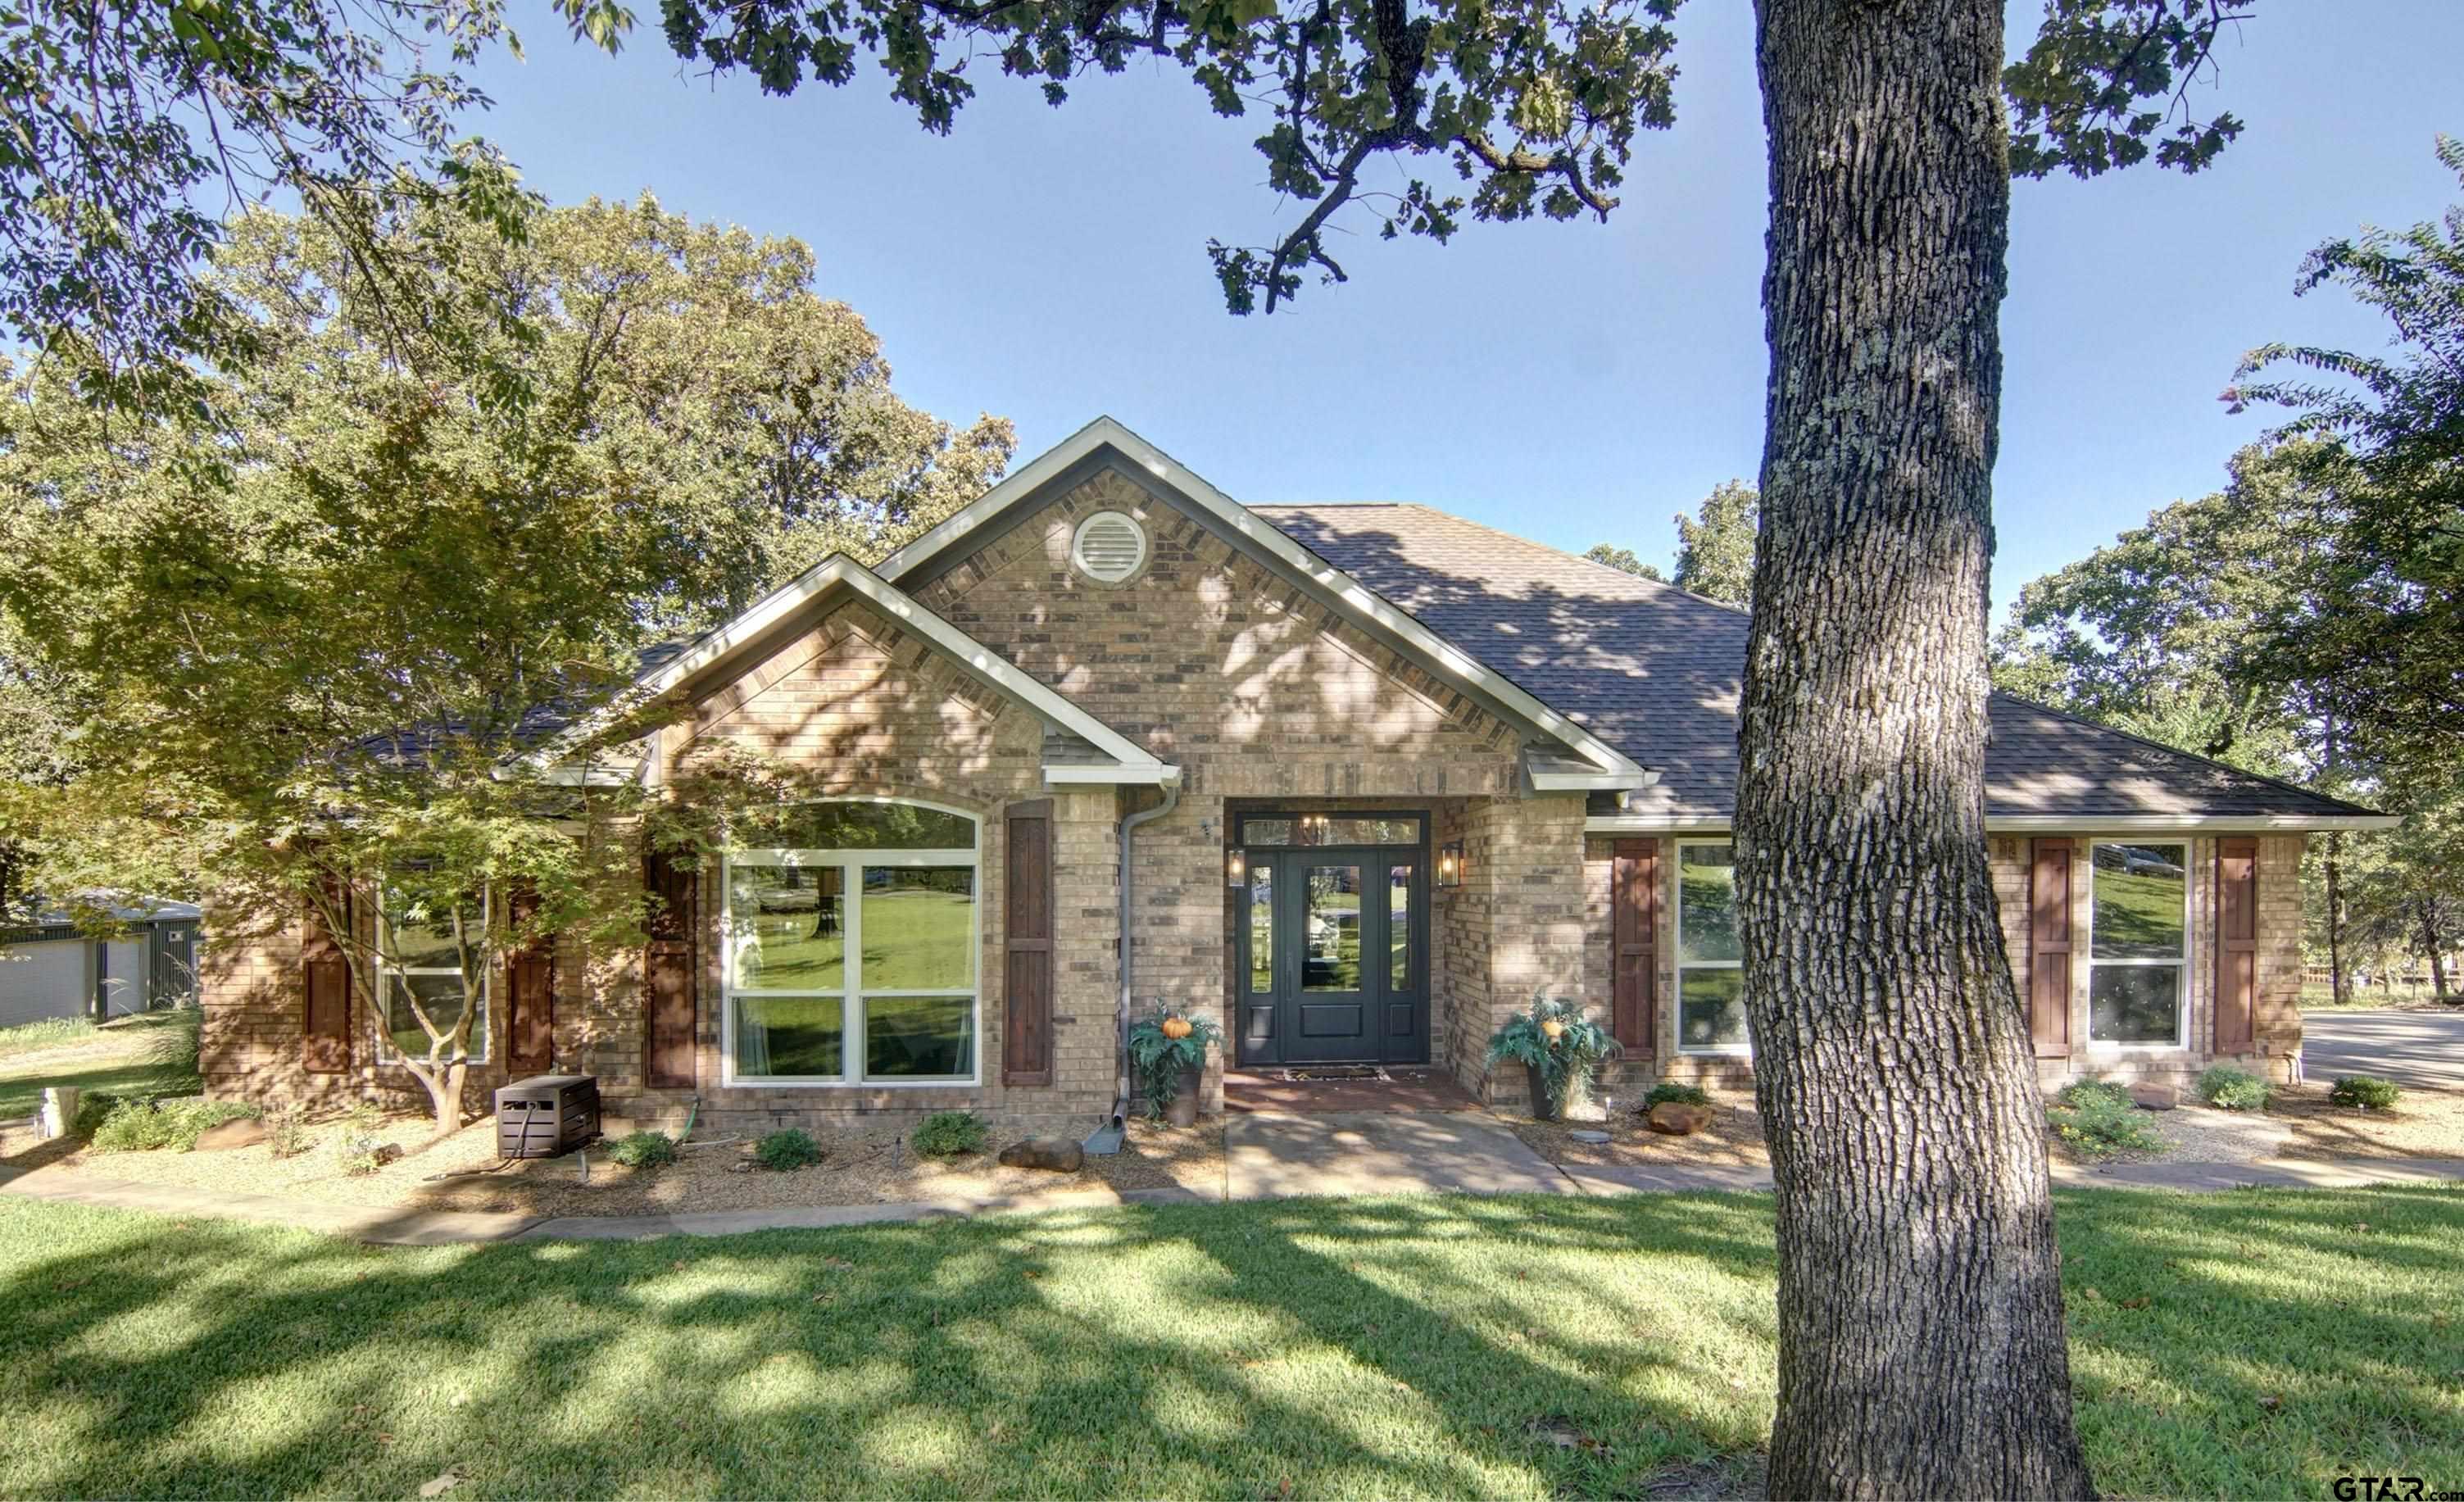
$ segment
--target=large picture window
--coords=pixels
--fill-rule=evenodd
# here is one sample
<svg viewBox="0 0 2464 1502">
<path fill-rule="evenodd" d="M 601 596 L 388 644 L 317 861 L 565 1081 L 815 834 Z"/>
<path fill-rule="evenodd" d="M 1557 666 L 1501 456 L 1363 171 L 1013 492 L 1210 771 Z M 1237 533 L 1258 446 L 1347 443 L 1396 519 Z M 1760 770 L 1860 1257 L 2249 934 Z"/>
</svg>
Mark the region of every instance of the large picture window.
<svg viewBox="0 0 2464 1502">
<path fill-rule="evenodd" d="M 2187 1045 L 2189 850 L 2184 844 L 2097 843 L 2093 846 L 2090 966 L 2090 1041 L 2109 1045 L 2181 1047 Z"/>
<path fill-rule="evenodd" d="M 976 1083 L 979 1066 L 979 826 L 971 816 L 911 803 L 837 802 L 808 806 L 774 831 L 815 839 L 812 845 L 735 850 L 727 859 L 725 1033 L 729 1082 L 826 1085 Z"/>
<path fill-rule="evenodd" d="M 406 1055 L 425 1062 L 432 1043 L 411 1005 L 411 998 L 436 1027 L 450 1033 L 460 1019 L 468 1000 L 454 929 L 454 914 L 434 910 L 390 888 L 380 902 L 377 922 L 377 994 L 389 1063 Z M 487 1063 L 490 1044 L 490 977 L 483 973 L 478 990 L 477 1011 L 467 1038 L 466 1056 L 471 1063 Z M 460 917 L 475 943 L 490 917 L 485 900 L 465 902 Z"/>
<path fill-rule="evenodd" d="M 1678 1035 L 1682 1052 L 1744 1052 L 1749 1046 L 1744 1005 L 1741 950 L 1737 932 L 1733 848 L 1727 841 L 1714 842 L 1681 842 L 1678 848 Z"/>
</svg>

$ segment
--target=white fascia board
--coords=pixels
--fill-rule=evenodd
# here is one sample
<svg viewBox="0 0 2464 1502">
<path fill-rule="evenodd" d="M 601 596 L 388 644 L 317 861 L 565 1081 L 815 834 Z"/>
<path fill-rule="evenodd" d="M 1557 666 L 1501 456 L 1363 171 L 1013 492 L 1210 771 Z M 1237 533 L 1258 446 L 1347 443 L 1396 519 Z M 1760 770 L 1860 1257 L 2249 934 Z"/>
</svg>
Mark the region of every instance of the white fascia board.
<svg viewBox="0 0 2464 1502">
<path fill-rule="evenodd" d="M 1075 763 L 1047 763 L 1041 768 L 1045 782 L 1052 785 L 1096 784 L 1101 785 L 1146 785 L 1170 786 L 1177 784 L 1181 776 L 1181 767 L 1157 762 L 1103 766 Z"/>
<path fill-rule="evenodd" d="M 887 580 L 897 580 L 940 555 L 1014 501 L 1108 444 L 1326 592 L 1346 615 L 1398 636 L 1431 668 L 1487 695 L 1545 731 L 1605 772 L 1639 777 L 1644 769 L 1540 700 L 1467 655 L 1343 571 L 1333 567 L 1110 416 L 1099 417 L 940 524 L 884 560 L 878 572 Z"/>
<path fill-rule="evenodd" d="M 1038 712 L 1047 721 L 1071 732 L 1127 767 L 1160 766 L 1149 753 L 847 555 L 835 553 L 726 625 L 705 635 L 675 658 L 641 675 L 625 698 L 633 706 L 657 700 L 704 668 L 754 641 L 815 599 L 844 584 L 891 618 L 914 631 L 980 678 Z M 612 721 L 611 711 L 604 710 L 579 723 L 534 757 L 539 763 Z"/>
<path fill-rule="evenodd" d="M 2207 816 L 2159 815 L 2116 816 L 2030 815 L 1988 817 L 1985 830 L 1990 834 L 2039 833 L 2091 835 L 2109 833 L 2166 833 L 2197 834 L 2317 832 L 2391 828 L 2401 822 L 2397 815 L 2293 815 Z M 1611 815 L 1588 817 L 1584 828 L 1591 834 L 1715 834 L 1730 832 L 1730 821 Z"/>
<path fill-rule="evenodd" d="M 1611 772 L 1607 771 L 1574 772 L 1530 770 L 1528 775 L 1534 791 L 1618 791 L 1633 790 L 1650 785 L 1654 780 L 1648 772 Z"/>
</svg>

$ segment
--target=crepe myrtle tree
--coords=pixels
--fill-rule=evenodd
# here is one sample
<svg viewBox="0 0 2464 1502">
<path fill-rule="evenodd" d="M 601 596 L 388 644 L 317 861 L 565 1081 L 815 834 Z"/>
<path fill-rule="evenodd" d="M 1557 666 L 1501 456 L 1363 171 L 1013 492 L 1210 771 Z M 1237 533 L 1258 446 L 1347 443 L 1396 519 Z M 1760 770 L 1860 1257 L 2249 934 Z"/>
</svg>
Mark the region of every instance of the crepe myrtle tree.
<svg viewBox="0 0 2464 1502">
<path fill-rule="evenodd" d="M 1778 1187 L 1780 1398 L 1770 1467 L 1773 1494 L 2084 1494 L 2090 1488 L 2072 1417 L 2040 1102 L 1987 871 L 1983 835 L 1988 566 L 2011 179 L 2156 163 L 2195 171 L 2242 128 L 2231 114 L 2200 115 L 2188 93 L 2220 34 L 2255 11 L 2250 0 L 2051 0 L 2026 55 L 2005 68 L 2003 0 L 1758 0 L 1757 49 L 1771 166 L 1765 307 L 1771 360 L 1735 826 L 1748 1006 Z M 750 74 L 769 93 L 850 81 L 876 63 L 926 130 L 950 131 L 988 57 L 1059 105 L 1083 78 L 1145 61 L 1183 70 L 1218 115 L 1256 118 L 1267 186 L 1300 209 L 1272 237 L 1206 247 L 1226 307 L 1269 313 L 1352 271 L 1333 252 L 1336 222 L 1444 242 L 1470 220 L 1603 219 L 1616 210 L 1637 133 L 1672 122 L 1676 0 L 666 0 L 666 39 L 692 66 Z"/>
</svg>

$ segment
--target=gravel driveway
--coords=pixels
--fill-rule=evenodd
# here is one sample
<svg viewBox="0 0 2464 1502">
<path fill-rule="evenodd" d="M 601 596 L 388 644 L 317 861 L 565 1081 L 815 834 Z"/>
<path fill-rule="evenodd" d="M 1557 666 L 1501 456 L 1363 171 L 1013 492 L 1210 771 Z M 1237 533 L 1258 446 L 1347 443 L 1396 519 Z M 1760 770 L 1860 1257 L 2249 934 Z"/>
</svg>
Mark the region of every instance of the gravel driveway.
<svg viewBox="0 0 2464 1502">
<path fill-rule="evenodd" d="M 2365 1073 L 2417 1087 L 2464 1091 L 2464 1011 L 2380 1010 L 2352 1009 L 2304 1012 L 2304 1077 L 2322 1083 L 2342 1074 Z"/>
</svg>

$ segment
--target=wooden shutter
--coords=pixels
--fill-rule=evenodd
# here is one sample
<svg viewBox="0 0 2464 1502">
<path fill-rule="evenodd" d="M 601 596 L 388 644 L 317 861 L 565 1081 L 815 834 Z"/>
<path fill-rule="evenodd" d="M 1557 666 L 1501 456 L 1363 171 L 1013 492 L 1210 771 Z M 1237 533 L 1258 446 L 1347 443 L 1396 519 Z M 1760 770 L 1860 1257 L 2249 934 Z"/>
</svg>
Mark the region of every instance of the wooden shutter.
<svg viewBox="0 0 2464 1502">
<path fill-rule="evenodd" d="M 2072 864 L 2075 847 L 2069 839 L 2039 839 L 2033 842 L 2030 896 L 2031 926 L 2029 1008 L 2035 1051 L 2040 1058 L 2069 1055 L 2073 984 Z"/>
<path fill-rule="evenodd" d="M 350 1012 L 352 966 L 344 948 L 327 925 L 323 909 L 312 901 L 307 904 L 301 933 L 300 959 L 303 992 L 302 1069 L 309 1073 L 344 1073 L 350 1066 Z M 346 925 L 352 920 L 348 888 L 330 887 L 328 900 Z"/>
<path fill-rule="evenodd" d="M 659 900 L 648 925 L 649 939 L 644 956 L 645 1040 L 643 1067 L 648 1089 L 686 1089 L 694 1086 L 696 1016 L 694 961 L 698 878 L 690 855 L 653 851 L 646 855 L 645 876 L 648 892 Z"/>
<path fill-rule="evenodd" d="M 1012 1086 L 1047 1086 L 1053 1083 L 1052 1013 L 1054 917 L 1054 878 L 1050 799 L 1010 806 L 1006 814 L 1004 887 L 1003 1082 Z"/>
<path fill-rule="evenodd" d="M 507 956 L 505 991 L 508 1001 L 508 1069 L 516 1077 L 545 1073 L 553 1068 L 553 937 L 543 936 Z M 535 889 L 517 886 L 509 896 L 509 915 L 516 925 L 529 920 L 539 905 Z"/>
<path fill-rule="evenodd" d="M 2215 861 L 2215 976 L 2214 1048 L 2217 1052 L 2247 1052 L 2253 1048 L 2257 972 L 2256 939 L 2256 838 L 2244 836 L 2218 839 Z"/>
<path fill-rule="evenodd" d="M 1613 1023 L 1616 1038 L 1631 1052 L 1649 1056 L 1655 1051 L 1657 959 L 1658 842 L 1631 838 L 1614 842 L 1612 885 Z"/>
</svg>

